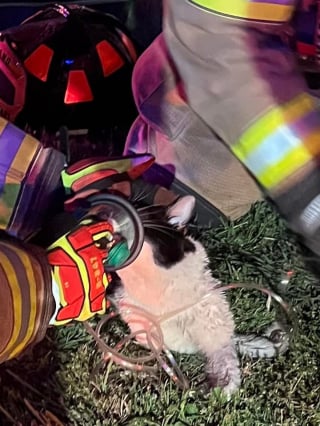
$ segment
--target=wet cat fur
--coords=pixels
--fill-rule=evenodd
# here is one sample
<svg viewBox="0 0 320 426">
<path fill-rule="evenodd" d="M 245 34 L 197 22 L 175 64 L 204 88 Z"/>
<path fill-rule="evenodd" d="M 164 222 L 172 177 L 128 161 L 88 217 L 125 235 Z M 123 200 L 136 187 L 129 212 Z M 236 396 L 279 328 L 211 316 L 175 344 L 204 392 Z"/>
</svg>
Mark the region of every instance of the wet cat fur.
<svg viewBox="0 0 320 426">
<path fill-rule="evenodd" d="M 202 352 L 207 358 L 206 369 L 210 386 L 222 388 L 229 395 L 238 388 L 241 382 L 238 358 L 233 341 L 234 329 L 234 323 L 229 306 L 222 291 L 213 291 L 220 283 L 213 278 L 208 267 L 208 259 L 204 248 L 201 243 L 185 235 L 168 223 L 167 210 L 158 206 L 140 209 L 140 216 L 143 222 L 145 231 L 145 240 L 141 253 L 132 264 L 117 272 L 123 285 L 115 287 L 115 291 L 112 297 L 121 312 L 123 308 L 123 303 L 128 303 L 143 308 L 154 315 L 161 316 L 189 305 L 193 305 L 177 315 L 161 323 L 165 343 L 170 350 L 182 353 L 193 353 Z M 141 328 L 141 321 L 134 315 L 121 315 L 133 332 Z M 210 292 L 210 298 L 201 299 Z M 146 344 L 143 340 L 139 339 L 139 343 Z"/>
</svg>

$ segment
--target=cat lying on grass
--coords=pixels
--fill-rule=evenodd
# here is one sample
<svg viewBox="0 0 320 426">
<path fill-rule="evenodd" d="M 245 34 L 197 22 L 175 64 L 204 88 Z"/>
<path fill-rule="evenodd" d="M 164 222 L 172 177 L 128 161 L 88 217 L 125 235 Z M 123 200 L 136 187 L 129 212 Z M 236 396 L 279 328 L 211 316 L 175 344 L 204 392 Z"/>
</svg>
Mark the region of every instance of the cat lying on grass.
<svg viewBox="0 0 320 426">
<path fill-rule="evenodd" d="M 206 356 L 206 370 L 210 387 L 219 387 L 228 395 L 237 390 L 241 382 L 241 377 L 237 352 L 254 357 L 273 357 L 278 351 L 279 342 L 275 343 L 266 336 L 235 336 L 233 316 L 223 291 L 218 289 L 220 282 L 212 276 L 208 266 L 208 259 L 205 249 L 201 243 L 187 236 L 177 225 L 183 224 L 191 214 L 193 207 L 192 197 L 187 196 L 180 199 L 172 208 L 152 207 L 139 210 L 145 231 L 145 240 L 141 253 L 133 263 L 118 272 L 121 281 L 119 285 L 115 286 L 112 298 L 133 333 L 147 325 L 135 313 L 127 314 L 126 309 L 127 304 L 142 308 L 154 316 L 164 318 L 160 322 L 165 344 L 171 351 L 190 354 L 200 352 Z M 137 340 L 143 345 L 148 345 L 145 335 L 138 335 Z M 270 332 L 274 332 L 274 325 Z"/>
</svg>

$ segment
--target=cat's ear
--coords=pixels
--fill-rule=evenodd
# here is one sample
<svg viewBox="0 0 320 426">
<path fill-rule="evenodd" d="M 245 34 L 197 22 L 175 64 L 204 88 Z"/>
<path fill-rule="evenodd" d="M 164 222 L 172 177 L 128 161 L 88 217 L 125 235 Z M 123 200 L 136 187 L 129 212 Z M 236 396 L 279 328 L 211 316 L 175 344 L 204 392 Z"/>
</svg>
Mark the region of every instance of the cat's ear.
<svg viewBox="0 0 320 426">
<path fill-rule="evenodd" d="M 175 226 L 182 227 L 186 225 L 192 218 L 194 214 L 195 206 L 196 201 L 194 196 L 189 195 L 178 198 L 168 209 L 167 212 L 168 222 Z"/>
</svg>

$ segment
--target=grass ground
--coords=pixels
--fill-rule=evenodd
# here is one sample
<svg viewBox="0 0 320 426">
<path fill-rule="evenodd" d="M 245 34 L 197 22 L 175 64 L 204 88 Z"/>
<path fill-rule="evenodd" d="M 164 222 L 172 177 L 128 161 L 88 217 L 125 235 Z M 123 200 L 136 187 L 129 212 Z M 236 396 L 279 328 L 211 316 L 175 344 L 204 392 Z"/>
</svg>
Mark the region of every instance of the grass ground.
<svg viewBox="0 0 320 426">
<path fill-rule="evenodd" d="M 298 330 L 291 344 L 289 352 L 273 361 L 241 359 L 243 382 L 239 393 L 228 401 L 216 392 L 207 393 L 203 384 L 204 379 L 203 360 L 198 356 L 182 356 L 177 359 L 183 371 L 188 377 L 192 385 L 190 390 L 182 392 L 161 372 L 157 376 L 139 375 L 124 371 L 113 365 L 96 378 L 91 374 L 100 357 L 91 339 L 80 325 L 50 331 L 45 341 L 38 345 L 32 353 L 20 361 L 0 366 L 0 414 L 3 424 L 38 425 L 27 406 L 28 402 L 37 410 L 46 409 L 55 414 L 65 424 L 85 425 L 152 426 L 216 425 L 225 426 L 295 425 L 300 426 L 320 426 L 320 288 L 315 277 L 305 271 L 294 237 L 288 234 L 284 225 L 268 206 L 262 203 L 255 206 L 250 213 L 235 223 L 226 225 L 216 230 L 205 230 L 199 233 L 208 250 L 213 274 L 226 283 L 231 281 L 252 282 L 270 287 L 281 293 L 294 309 Z M 257 292 L 249 290 L 233 290 L 229 295 L 238 330 L 243 333 L 260 332 L 274 319 L 276 310 L 266 311 L 266 297 Z M 295 274 L 287 286 L 281 286 L 283 272 L 293 270 Z M 123 331 L 122 324 L 114 324 L 115 334 Z"/>
</svg>

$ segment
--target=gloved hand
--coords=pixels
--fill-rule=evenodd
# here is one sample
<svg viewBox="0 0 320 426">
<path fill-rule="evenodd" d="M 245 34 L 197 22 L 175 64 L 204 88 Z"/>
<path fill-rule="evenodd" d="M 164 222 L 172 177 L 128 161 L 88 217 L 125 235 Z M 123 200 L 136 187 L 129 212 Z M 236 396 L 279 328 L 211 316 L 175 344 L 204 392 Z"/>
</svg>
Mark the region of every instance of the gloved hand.
<svg viewBox="0 0 320 426">
<path fill-rule="evenodd" d="M 106 221 L 95 222 L 91 219 L 81 222 L 78 226 L 62 236 L 48 248 L 48 261 L 52 268 L 53 282 L 53 292 L 56 302 L 56 310 L 50 324 L 62 325 L 74 320 L 85 321 L 97 314 L 104 314 L 107 307 L 106 290 L 110 280 L 105 270 L 105 262 L 114 265 L 123 261 L 128 255 L 129 250 L 125 240 L 115 233 L 111 224 Z"/>
</svg>

